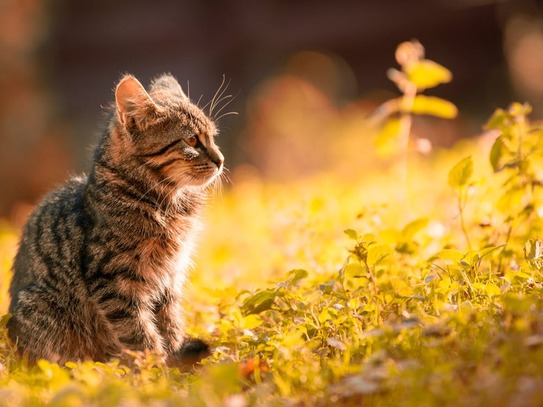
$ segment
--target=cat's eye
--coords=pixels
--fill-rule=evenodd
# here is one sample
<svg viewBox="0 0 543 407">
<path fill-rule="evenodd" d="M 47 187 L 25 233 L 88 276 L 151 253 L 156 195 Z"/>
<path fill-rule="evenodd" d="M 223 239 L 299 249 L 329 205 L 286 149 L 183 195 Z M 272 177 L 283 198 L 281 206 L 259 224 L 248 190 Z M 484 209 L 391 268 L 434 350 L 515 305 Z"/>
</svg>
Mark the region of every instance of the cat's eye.
<svg viewBox="0 0 543 407">
<path fill-rule="evenodd" d="M 198 144 L 199 140 L 197 136 L 196 135 L 192 135 L 186 139 L 187 144 L 192 147 L 196 147 Z"/>
</svg>

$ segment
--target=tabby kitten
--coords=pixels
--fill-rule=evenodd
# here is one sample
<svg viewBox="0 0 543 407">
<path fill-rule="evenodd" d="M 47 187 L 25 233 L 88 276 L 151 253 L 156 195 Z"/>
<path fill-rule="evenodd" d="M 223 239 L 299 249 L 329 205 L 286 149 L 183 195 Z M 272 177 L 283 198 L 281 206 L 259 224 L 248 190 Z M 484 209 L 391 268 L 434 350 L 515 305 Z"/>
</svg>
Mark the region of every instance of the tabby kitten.
<svg viewBox="0 0 543 407">
<path fill-rule="evenodd" d="M 46 197 L 29 218 L 14 262 L 10 310 L 12 317 L 8 323 L 9 336 L 31 363 L 41 358 L 62 364 L 67 361 L 91 360 L 102 361 L 121 356 L 125 350 L 141 351 L 148 349 L 160 355 L 171 365 L 180 364 L 187 353 L 205 355 L 208 347 L 202 342 L 185 339 L 182 310 L 183 289 L 197 232 L 200 228 L 199 215 L 205 200 L 207 187 L 217 180 L 222 171 L 224 158 L 214 142 L 217 130 L 214 124 L 183 92 L 177 81 L 171 75 L 164 75 L 153 81 L 148 94 L 135 77 L 126 74 L 115 89 L 115 108 L 103 137 L 95 153 L 92 169 L 88 177 L 76 177 Z"/>
</svg>

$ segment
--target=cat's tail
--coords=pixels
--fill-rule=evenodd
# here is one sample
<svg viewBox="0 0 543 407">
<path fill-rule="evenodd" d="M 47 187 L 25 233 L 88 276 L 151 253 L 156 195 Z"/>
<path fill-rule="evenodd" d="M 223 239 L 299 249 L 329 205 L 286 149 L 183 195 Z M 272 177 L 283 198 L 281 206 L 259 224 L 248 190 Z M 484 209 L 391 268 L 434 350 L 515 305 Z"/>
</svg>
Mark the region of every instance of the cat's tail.
<svg viewBox="0 0 543 407">
<path fill-rule="evenodd" d="M 193 338 L 186 338 L 180 349 L 173 355 L 168 358 L 167 361 L 168 366 L 173 367 L 177 367 L 182 371 L 193 371 L 203 359 L 211 355 L 211 347 L 205 342 L 199 339 Z"/>
</svg>

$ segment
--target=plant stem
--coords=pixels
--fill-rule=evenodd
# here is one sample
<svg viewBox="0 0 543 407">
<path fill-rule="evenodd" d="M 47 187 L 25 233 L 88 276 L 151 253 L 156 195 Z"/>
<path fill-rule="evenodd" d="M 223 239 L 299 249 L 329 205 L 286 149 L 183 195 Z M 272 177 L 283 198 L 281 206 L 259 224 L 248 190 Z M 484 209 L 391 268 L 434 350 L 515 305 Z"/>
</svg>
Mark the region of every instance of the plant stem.
<svg viewBox="0 0 543 407">
<path fill-rule="evenodd" d="M 461 229 L 464 235 L 469 250 L 473 249 L 472 248 L 467 228 L 465 223 L 464 210 L 465 205 L 467 201 L 467 187 L 460 189 L 459 193 L 458 202 L 458 206 L 460 221 Z"/>
<path fill-rule="evenodd" d="M 407 213 L 410 213 L 410 209 L 408 197 L 408 165 L 409 141 L 412 125 L 412 116 L 411 112 L 417 92 L 417 88 L 415 84 L 407 82 L 404 87 L 400 106 L 401 112 L 399 128 L 399 140 L 401 155 L 398 165 L 399 177 L 400 182 L 402 185 L 401 191 L 402 195 L 401 198 L 403 202 Z"/>
</svg>

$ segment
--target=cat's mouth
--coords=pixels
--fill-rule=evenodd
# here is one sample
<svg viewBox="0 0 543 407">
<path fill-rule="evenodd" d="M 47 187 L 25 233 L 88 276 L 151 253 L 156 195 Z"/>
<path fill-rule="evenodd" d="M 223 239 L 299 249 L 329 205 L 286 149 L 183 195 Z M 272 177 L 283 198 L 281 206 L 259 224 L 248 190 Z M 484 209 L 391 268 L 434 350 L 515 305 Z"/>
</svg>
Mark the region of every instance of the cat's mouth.
<svg viewBox="0 0 543 407">
<path fill-rule="evenodd" d="M 208 162 L 194 165 L 189 168 L 183 168 L 177 171 L 171 171 L 174 173 L 169 174 L 168 178 L 177 180 L 177 184 L 181 187 L 187 186 L 200 187 L 205 187 L 214 183 L 219 178 L 223 171 L 224 166 L 222 164 L 218 165 L 215 163 Z"/>
<path fill-rule="evenodd" d="M 201 174 L 202 178 L 202 186 L 206 186 L 211 184 L 219 178 L 223 171 L 223 167 L 222 163 L 218 164 L 214 163 L 212 164 L 208 164 L 203 166 L 200 173 L 199 170 L 196 170 L 196 174 Z"/>
</svg>

